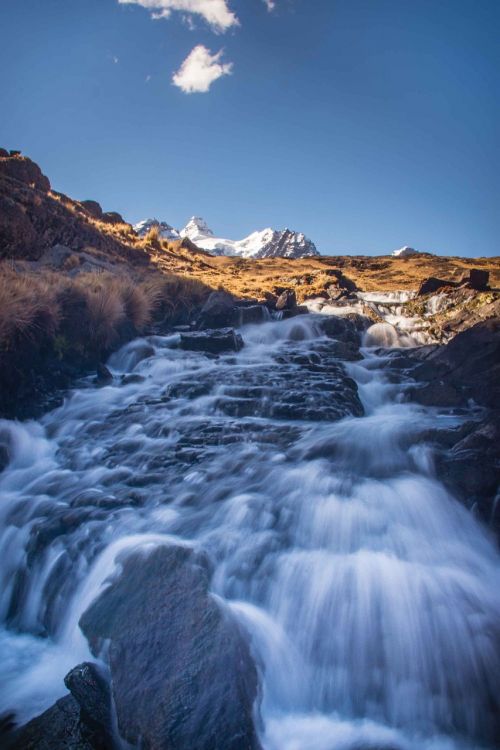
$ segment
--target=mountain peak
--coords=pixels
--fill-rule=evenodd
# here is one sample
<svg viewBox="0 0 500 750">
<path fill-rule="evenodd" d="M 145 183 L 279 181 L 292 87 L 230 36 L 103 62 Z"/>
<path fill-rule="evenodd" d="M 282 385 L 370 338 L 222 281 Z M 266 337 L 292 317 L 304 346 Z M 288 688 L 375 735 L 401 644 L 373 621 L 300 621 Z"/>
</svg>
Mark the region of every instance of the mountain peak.
<svg viewBox="0 0 500 750">
<path fill-rule="evenodd" d="M 186 237 L 196 242 L 196 238 L 207 237 L 213 237 L 214 235 L 213 231 L 208 226 L 206 222 L 202 217 L 192 216 L 184 228 L 180 232 L 181 236 Z"/>
</svg>

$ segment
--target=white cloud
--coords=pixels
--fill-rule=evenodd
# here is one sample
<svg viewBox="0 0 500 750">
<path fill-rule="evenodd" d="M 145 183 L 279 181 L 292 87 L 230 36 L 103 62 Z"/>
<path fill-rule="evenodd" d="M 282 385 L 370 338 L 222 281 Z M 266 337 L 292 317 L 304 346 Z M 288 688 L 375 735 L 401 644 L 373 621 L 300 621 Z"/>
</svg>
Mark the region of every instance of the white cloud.
<svg viewBox="0 0 500 750">
<path fill-rule="evenodd" d="M 223 54 L 223 49 L 213 55 L 204 45 L 197 45 L 186 58 L 177 72 L 172 76 L 172 83 L 186 93 L 203 93 L 208 92 L 212 84 L 222 76 L 232 74 L 233 63 L 222 63 L 221 58 Z"/>
<path fill-rule="evenodd" d="M 193 16 L 200 16 L 209 24 L 213 31 L 221 33 L 234 26 L 239 25 L 238 17 L 229 9 L 228 0 L 117 0 L 121 4 L 137 4 L 151 11 L 153 18 L 168 18 L 174 10 L 180 12 L 191 21 Z M 273 4 L 273 0 L 265 0 L 268 5 Z"/>
<path fill-rule="evenodd" d="M 266 6 L 268 11 L 270 12 L 274 10 L 276 6 L 276 4 L 275 0 L 263 0 Z"/>
</svg>

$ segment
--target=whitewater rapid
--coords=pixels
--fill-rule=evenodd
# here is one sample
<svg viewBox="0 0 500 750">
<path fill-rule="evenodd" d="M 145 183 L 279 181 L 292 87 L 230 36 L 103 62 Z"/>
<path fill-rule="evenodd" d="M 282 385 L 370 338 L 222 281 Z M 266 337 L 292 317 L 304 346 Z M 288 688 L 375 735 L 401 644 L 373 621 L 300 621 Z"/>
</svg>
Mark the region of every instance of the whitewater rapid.
<svg viewBox="0 0 500 750">
<path fill-rule="evenodd" d="M 230 415 L 235 386 L 271 367 L 282 353 L 311 357 L 325 338 L 314 314 L 298 320 L 270 322 L 241 329 L 246 345 L 240 353 L 213 358 L 177 349 L 178 335 L 158 336 L 132 342 L 110 358 L 114 382 L 98 389 L 87 379 L 59 407 L 35 423 L 0 422 L 0 439 L 9 446 L 10 462 L 0 476 L 0 554 L 1 560 L 0 629 L 0 714 L 14 710 L 20 722 L 40 713 L 65 692 L 63 677 L 76 663 L 92 658 L 77 621 L 130 550 L 149 545 L 181 543 L 206 550 L 214 563 L 213 592 L 225 600 L 247 631 L 262 680 L 261 741 L 265 750 L 356 750 L 370 748 L 453 750 L 494 747 L 494 703 L 500 688 L 499 650 L 500 592 L 497 549 L 485 529 L 447 491 L 434 475 L 431 431 L 456 427 L 464 416 L 404 402 L 401 385 L 386 378 L 388 355 L 366 346 L 362 360 L 344 365 L 356 384 L 366 415 L 321 422 L 254 415 Z M 367 335 L 366 344 L 380 344 L 386 329 Z"/>
</svg>

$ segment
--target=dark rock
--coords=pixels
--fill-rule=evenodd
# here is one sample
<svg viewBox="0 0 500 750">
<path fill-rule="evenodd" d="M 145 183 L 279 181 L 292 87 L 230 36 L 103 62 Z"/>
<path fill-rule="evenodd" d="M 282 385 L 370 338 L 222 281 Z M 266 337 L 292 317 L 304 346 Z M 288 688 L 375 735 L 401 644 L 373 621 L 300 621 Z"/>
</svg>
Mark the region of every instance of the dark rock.
<svg viewBox="0 0 500 750">
<path fill-rule="evenodd" d="M 111 695 L 108 681 L 95 664 L 86 662 L 73 668 L 66 676 L 64 681 L 67 688 L 80 706 L 80 721 L 91 734 L 93 739 L 93 746 L 106 748 L 113 747 L 112 730 Z"/>
<path fill-rule="evenodd" d="M 410 390 L 410 396 L 421 403 L 443 407 L 458 406 L 466 407 L 471 399 L 486 409 L 486 418 L 479 423 L 472 423 L 466 434 L 459 434 L 451 446 L 449 442 L 443 445 L 436 458 L 436 468 L 438 476 L 460 500 L 500 534 L 500 506 L 497 501 L 498 483 L 500 468 L 498 449 L 500 432 L 500 319 L 493 318 L 482 322 L 458 334 L 445 346 L 426 348 L 423 360 L 416 350 L 417 361 L 420 356 L 420 363 L 411 370 L 411 376 L 425 385 Z"/>
<path fill-rule="evenodd" d="M 187 547 L 159 547 L 152 551 L 133 554 L 124 560 L 121 574 L 90 607 L 81 618 L 80 625 L 96 654 L 105 640 L 109 642 L 108 653 L 116 712 L 120 734 L 127 742 L 146 748 L 196 748 L 200 750 L 256 750 L 259 746 L 253 719 L 254 704 L 258 693 L 257 673 L 242 632 L 227 610 L 221 608 L 208 592 L 210 576 L 205 558 Z"/>
<path fill-rule="evenodd" d="M 121 381 L 124 385 L 141 383 L 145 381 L 145 376 L 138 373 L 130 373 L 122 376 Z"/>
<path fill-rule="evenodd" d="M 440 347 L 431 353 L 422 365 L 416 368 L 413 374 L 418 380 L 431 382 L 437 380 L 453 386 L 461 391 L 464 402 L 471 397 L 480 405 L 496 407 L 500 401 L 500 318 L 483 321 L 456 335 L 446 346 Z"/>
<path fill-rule="evenodd" d="M 309 309 L 305 306 L 296 306 L 289 309 L 284 309 L 282 312 L 282 317 L 284 320 L 292 318 L 297 316 L 309 314 Z"/>
<path fill-rule="evenodd" d="M 460 388 L 450 383 L 440 380 L 435 380 L 425 385 L 409 389 L 407 393 L 410 399 L 425 406 L 454 407 L 463 404 L 464 399 Z"/>
<path fill-rule="evenodd" d="M 113 380 L 113 376 L 109 370 L 104 364 L 101 363 L 97 365 L 96 372 L 96 376 L 95 381 L 100 384 L 104 384 L 109 383 Z"/>
<path fill-rule="evenodd" d="M 325 315 L 318 318 L 321 330 L 329 337 L 338 341 L 348 342 L 359 347 L 361 343 L 360 331 L 358 318 L 362 316 L 351 317 L 335 315 Z"/>
<path fill-rule="evenodd" d="M 121 224 L 126 223 L 121 214 L 117 212 L 109 211 L 102 214 L 102 222 L 110 224 Z"/>
<path fill-rule="evenodd" d="M 484 291 L 489 289 L 488 283 L 489 281 L 489 272 L 484 270 L 478 269 L 471 269 L 469 274 L 469 278 L 465 280 L 469 288 L 479 291 Z"/>
<path fill-rule="evenodd" d="M 86 737 L 80 722 L 80 706 L 71 694 L 60 699 L 49 709 L 13 733 L 11 737 L 7 739 L 6 746 L 8 750 L 98 750 L 105 750 L 105 746 L 94 746 L 90 739 Z"/>
<path fill-rule="evenodd" d="M 6 740 L 6 747 L 15 750 L 112 750 L 115 746 L 112 730 L 111 699 L 109 688 L 106 680 L 99 672 L 97 666 L 91 663 L 83 663 L 69 672 L 64 681 L 71 694 L 60 699 L 52 707 L 17 730 L 11 731 Z"/>
<path fill-rule="evenodd" d="M 269 319 L 269 314 L 266 307 L 263 305 L 256 304 L 254 305 L 241 307 L 239 308 L 240 318 L 240 325 L 261 323 Z"/>
<path fill-rule="evenodd" d="M 421 282 L 420 286 L 417 293 L 417 296 L 422 296 L 428 294 L 432 294 L 446 287 L 454 287 L 457 285 L 455 282 L 444 280 L 434 277 L 429 277 Z"/>
<path fill-rule="evenodd" d="M 90 215 L 94 218 L 99 220 L 103 217 L 103 212 L 102 208 L 98 202 L 93 200 L 85 200 L 80 203 Z"/>
<path fill-rule="evenodd" d="M 286 289 L 281 293 L 276 301 L 275 309 L 279 311 L 286 310 L 290 310 L 296 307 L 297 303 L 295 291 L 290 289 Z"/>
<path fill-rule="evenodd" d="M 264 296 L 265 302 L 266 305 L 269 310 L 274 310 L 276 309 L 276 305 L 278 298 L 278 296 L 270 292 L 264 292 Z"/>
<path fill-rule="evenodd" d="M 188 350 L 209 352 L 215 354 L 227 351 L 239 351 L 243 346 L 243 340 L 241 336 L 235 332 L 233 328 L 220 328 L 222 329 L 198 331 L 180 334 L 180 345 L 182 349 Z"/>
<path fill-rule="evenodd" d="M 0 158 L 0 176 L 5 176 L 23 183 L 31 187 L 44 192 L 50 191 L 50 183 L 48 179 L 42 172 L 38 165 L 31 161 L 29 158 L 11 154 L 8 158 Z"/>
<path fill-rule="evenodd" d="M 232 327 L 239 324 L 239 311 L 235 305 L 235 298 L 229 293 L 223 291 L 211 292 L 200 312 L 198 323 L 199 327 L 216 328 Z"/>
<path fill-rule="evenodd" d="M 469 433 L 456 440 L 452 446 L 438 454 L 436 458 L 436 469 L 439 477 L 460 500 L 499 535 L 500 531 L 500 504 L 495 501 L 499 487 L 500 467 L 500 458 L 498 448 L 500 444 L 500 413 L 496 409 L 486 420 L 469 424 Z"/>
</svg>

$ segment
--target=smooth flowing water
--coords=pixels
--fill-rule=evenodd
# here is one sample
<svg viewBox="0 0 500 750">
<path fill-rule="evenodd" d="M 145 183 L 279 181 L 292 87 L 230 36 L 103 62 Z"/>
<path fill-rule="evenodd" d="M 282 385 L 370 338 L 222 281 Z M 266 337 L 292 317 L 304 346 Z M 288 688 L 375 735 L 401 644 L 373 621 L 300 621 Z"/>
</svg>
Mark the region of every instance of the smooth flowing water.
<svg viewBox="0 0 500 750">
<path fill-rule="evenodd" d="M 238 354 L 212 358 L 178 349 L 176 335 L 132 342 L 110 359 L 116 382 L 100 389 L 87 382 L 40 422 L 0 422 L 0 439 L 9 446 L 10 462 L 0 476 L 0 553 L 2 561 L 0 607 L 1 712 L 14 709 L 21 721 L 39 713 L 65 692 L 63 677 L 72 666 L 91 656 L 77 622 L 128 550 L 150 545 L 184 542 L 205 549 L 215 562 L 213 591 L 225 599 L 247 630 L 263 681 L 261 739 L 266 750 L 355 750 L 373 748 L 448 750 L 495 747 L 494 702 L 500 692 L 498 552 L 487 533 L 434 477 L 430 430 L 458 425 L 460 416 L 403 402 L 401 385 L 386 380 L 386 357 L 365 348 L 363 359 L 345 366 L 357 383 L 365 414 L 332 421 L 321 405 L 322 381 L 311 392 L 298 394 L 303 362 L 315 361 L 327 344 L 314 314 L 306 318 L 249 326 L 242 331 L 247 346 Z M 305 402 L 324 411 L 321 419 L 275 417 L 269 406 L 270 380 L 274 391 L 292 389 L 291 404 Z M 377 331 L 371 331 L 366 343 L 377 344 Z"/>
</svg>

